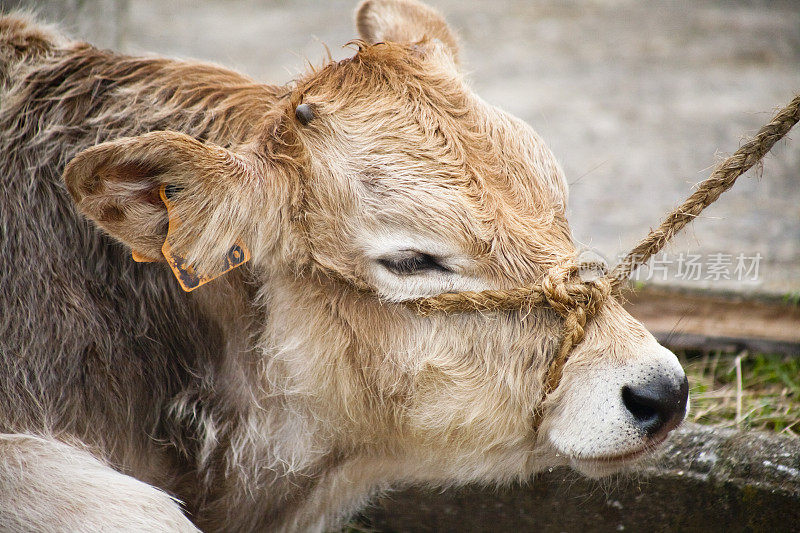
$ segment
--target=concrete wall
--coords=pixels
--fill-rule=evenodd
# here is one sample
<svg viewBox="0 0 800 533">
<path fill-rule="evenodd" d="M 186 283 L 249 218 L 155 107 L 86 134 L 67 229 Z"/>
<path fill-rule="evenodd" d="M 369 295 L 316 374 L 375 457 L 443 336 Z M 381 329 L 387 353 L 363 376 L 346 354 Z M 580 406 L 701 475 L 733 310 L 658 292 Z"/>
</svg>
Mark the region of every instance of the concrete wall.
<svg viewBox="0 0 800 533">
<path fill-rule="evenodd" d="M 537 531 L 547 533 L 591 531 L 662 532 L 735 532 L 742 531 L 787 532 L 800 530 L 800 440 L 750 432 L 716 429 L 688 423 L 671 438 L 659 460 L 637 473 L 608 480 L 591 481 L 565 469 L 558 469 L 539 476 L 528 485 L 499 490 L 470 487 L 442 492 L 413 489 L 388 496 L 365 514 L 364 523 L 384 533 Z"/>
</svg>

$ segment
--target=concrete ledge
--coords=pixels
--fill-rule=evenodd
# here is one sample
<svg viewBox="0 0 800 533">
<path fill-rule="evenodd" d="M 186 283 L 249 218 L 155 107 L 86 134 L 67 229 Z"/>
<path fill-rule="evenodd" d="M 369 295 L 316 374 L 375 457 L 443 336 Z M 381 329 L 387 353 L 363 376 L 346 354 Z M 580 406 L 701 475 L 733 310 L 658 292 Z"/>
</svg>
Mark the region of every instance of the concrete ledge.
<svg viewBox="0 0 800 533">
<path fill-rule="evenodd" d="M 441 492 L 412 489 L 388 495 L 365 513 L 366 521 L 380 532 L 417 532 L 468 531 L 472 532 L 533 531 L 553 532 L 572 531 L 789 531 L 800 527 L 800 439 L 687 424 L 671 438 L 658 459 L 637 473 L 608 481 L 591 481 L 563 468 L 539 476 L 528 486 L 497 490 L 469 487 Z"/>
</svg>

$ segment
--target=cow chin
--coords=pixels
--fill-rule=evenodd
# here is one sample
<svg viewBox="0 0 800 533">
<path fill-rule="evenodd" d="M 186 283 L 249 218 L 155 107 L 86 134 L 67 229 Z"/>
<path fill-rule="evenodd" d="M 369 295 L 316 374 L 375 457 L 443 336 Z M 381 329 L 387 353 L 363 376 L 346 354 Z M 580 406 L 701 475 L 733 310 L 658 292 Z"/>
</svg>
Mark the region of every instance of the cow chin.
<svg viewBox="0 0 800 533">
<path fill-rule="evenodd" d="M 555 399 L 551 413 L 543 429 L 551 445 L 580 473 L 593 478 L 603 477 L 627 469 L 653 454 L 685 417 L 688 410 L 688 387 L 685 376 L 675 355 L 652 339 L 638 350 L 639 356 L 622 364 L 609 364 L 605 368 L 585 367 L 577 369 L 564 378 L 565 384 L 563 396 Z"/>
</svg>

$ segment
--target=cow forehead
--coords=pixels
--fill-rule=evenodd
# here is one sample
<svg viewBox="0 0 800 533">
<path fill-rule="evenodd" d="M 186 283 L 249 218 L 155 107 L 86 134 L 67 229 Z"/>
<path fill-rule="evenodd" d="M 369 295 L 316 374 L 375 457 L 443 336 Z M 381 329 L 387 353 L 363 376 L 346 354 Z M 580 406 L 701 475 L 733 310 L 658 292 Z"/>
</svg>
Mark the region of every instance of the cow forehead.
<svg viewBox="0 0 800 533">
<path fill-rule="evenodd" d="M 364 47 L 353 58 L 326 66 L 300 85 L 304 101 L 313 104 L 326 125 L 314 144 L 323 158 L 325 142 L 336 136 L 337 156 L 347 168 L 348 177 L 366 185 L 368 195 L 374 192 L 379 208 L 383 198 L 392 198 L 392 216 L 402 216 L 401 208 L 408 207 L 408 225 L 426 218 L 415 211 L 435 208 L 456 216 L 451 229 L 492 256 L 499 272 L 513 274 L 513 279 L 529 278 L 543 265 L 572 250 L 569 231 L 564 215 L 567 193 L 563 172 L 545 143 L 528 125 L 481 100 L 467 87 L 455 65 L 433 61 L 413 48 L 392 44 Z"/>
<path fill-rule="evenodd" d="M 450 185 L 480 197 L 489 192 L 497 203 L 503 201 L 517 210 L 534 212 L 547 208 L 564 211 L 567 191 L 563 173 L 555 158 L 540 137 L 525 123 L 484 102 L 471 91 L 453 63 L 438 55 L 429 56 L 419 52 L 419 47 L 387 43 L 362 47 L 356 55 L 344 61 L 333 63 L 314 73 L 298 85 L 303 101 L 311 102 L 322 115 L 333 124 L 327 133 L 346 138 L 348 159 L 362 159 L 365 174 L 375 177 L 390 173 L 394 176 L 406 175 L 442 186 Z"/>
</svg>

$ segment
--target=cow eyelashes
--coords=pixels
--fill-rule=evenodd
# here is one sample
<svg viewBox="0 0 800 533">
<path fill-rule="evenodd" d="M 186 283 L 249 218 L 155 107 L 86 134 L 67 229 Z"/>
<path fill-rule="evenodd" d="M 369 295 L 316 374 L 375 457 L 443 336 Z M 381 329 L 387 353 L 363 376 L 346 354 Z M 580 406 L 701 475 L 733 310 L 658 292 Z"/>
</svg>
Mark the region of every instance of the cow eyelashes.
<svg viewBox="0 0 800 533">
<path fill-rule="evenodd" d="M 379 258 L 377 262 L 391 272 L 397 275 L 411 275 L 429 272 L 440 272 L 449 273 L 452 271 L 442 264 L 439 258 L 426 253 L 411 251 L 404 251 L 397 255 Z"/>
</svg>

